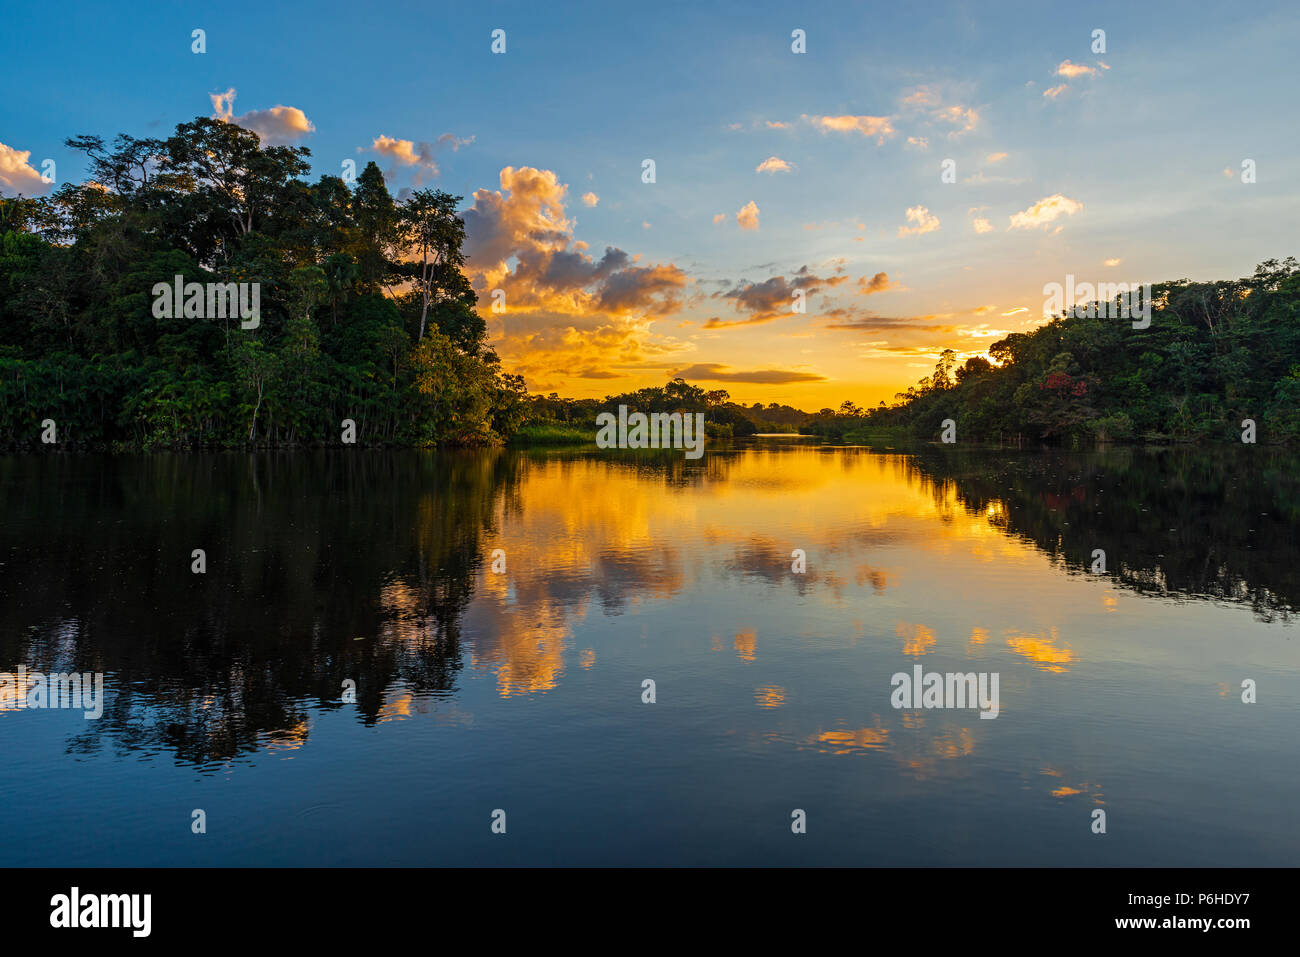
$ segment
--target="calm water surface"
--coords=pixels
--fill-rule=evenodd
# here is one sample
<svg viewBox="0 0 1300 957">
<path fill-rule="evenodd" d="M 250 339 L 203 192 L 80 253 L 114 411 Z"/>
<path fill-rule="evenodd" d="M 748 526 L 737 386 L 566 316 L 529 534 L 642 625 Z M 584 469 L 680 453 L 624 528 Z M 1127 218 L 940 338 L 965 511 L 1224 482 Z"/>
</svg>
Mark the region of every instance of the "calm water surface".
<svg viewBox="0 0 1300 957">
<path fill-rule="evenodd" d="M 19 708 L 15 695 L 0 696 L 0 865 L 844 864 L 849 865 L 1300 865 L 1300 650 L 1292 611 L 1300 600 L 1300 462 L 1263 450 L 1065 453 L 849 450 L 765 439 L 690 462 L 677 455 L 587 452 L 309 452 L 253 455 L 0 457 L 0 671 L 104 672 L 105 714 Z M 998 672 L 1001 714 L 992 721 L 971 710 L 895 710 L 889 678 L 920 663 L 927 671 Z M 790 833 L 794 808 L 807 811 L 807 835 Z M 1241 703 L 1242 680 L 1258 682 L 1258 703 Z M 206 811 L 207 834 L 190 833 L 193 809 Z M 1091 833 L 1094 808 L 1107 811 L 1107 834 Z M 206 550 L 207 574 L 191 573 L 193 549 Z M 507 834 L 490 832 L 493 810 L 506 810 Z M 1108 574 L 1091 574 L 1094 549 L 1105 550 Z M 793 550 L 806 552 L 806 574 L 791 572 Z M 656 704 L 642 703 L 644 680 L 655 681 Z M 493 550 L 504 550 L 505 573 L 493 572 Z"/>
</svg>

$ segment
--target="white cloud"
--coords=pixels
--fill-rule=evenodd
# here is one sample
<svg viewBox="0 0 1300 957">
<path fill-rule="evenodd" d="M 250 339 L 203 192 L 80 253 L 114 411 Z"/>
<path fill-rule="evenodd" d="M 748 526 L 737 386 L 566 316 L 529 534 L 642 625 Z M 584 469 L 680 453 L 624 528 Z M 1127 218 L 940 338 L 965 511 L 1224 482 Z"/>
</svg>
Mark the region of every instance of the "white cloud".
<svg viewBox="0 0 1300 957">
<path fill-rule="evenodd" d="M 236 97 L 236 89 L 230 88 L 224 93 L 209 94 L 214 110 L 214 118 L 229 122 L 256 133 L 265 145 L 273 146 L 290 144 L 315 131 L 315 127 L 300 108 L 280 105 L 264 110 L 253 110 L 237 117 L 233 115 L 233 104 Z"/>
<path fill-rule="evenodd" d="M 1027 209 L 1011 216 L 1009 229 L 1045 227 L 1062 215 L 1072 215 L 1083 209 L 1082 203 L 1058 193 L 1039 201 Z"/>
<path fill-rule="evenodd" d="M 940 226 L 940 220 L 925 207 L 920 205 L 906 209 L 906 216 L 907 220 L 916 224 L 912 227 L 899 227 L 898 236 L 919 235 L 938 230 Z"/>
<path fill-rule="evenodd" d="M 46 183 L 39 172 L 28 163 L 32 152 L 14 149 L 0 142 L 0 192 L 13 195 L 20 195 L 29 197 L 43 195 L 49 190 L 50 184 Z"/>
<path fill-rule="evenodd" d="M 775 156 L 771 156 L 765 160 L 756 168 L 756 172 L 761 173 L 791 172 L 794 168 L 792 164 Z"/>
<path fill-rule="evenodd" d="M 876 137 L 878 145 L 896 133 L 889 117 L 862 115 L 812 116 L 804 114 L 801 119 L 811 123 L 824 132 L 856 132 L 866 137 Z"/>
</svg>

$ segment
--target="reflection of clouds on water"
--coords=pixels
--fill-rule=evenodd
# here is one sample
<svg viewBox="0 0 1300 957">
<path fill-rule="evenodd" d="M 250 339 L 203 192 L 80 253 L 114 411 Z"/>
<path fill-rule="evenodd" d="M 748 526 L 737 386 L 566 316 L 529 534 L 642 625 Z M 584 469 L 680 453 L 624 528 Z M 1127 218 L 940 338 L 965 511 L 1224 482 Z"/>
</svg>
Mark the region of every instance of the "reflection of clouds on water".
<svg viewBox="0 0 1300 957">
<path fill-rule="evenodd" d="M 1060 641 L 1058 629 L 1054 626 L 1049 629 L 1048 635 L 1039 634 L 1027 635 L 1011 630 L 1006 631 L 1007 646 L 1016 654 L 1034 663 L 1037 668 L 1044 671 L 1062 673 L 1068 670 L 1067 666 L 1078 662 L 1078 657 L 1068 648 L 1057 647 Z"/>
<path fill-rule="evenodd" d="M 934 648 L 937 639 L 933 630 L 925 625 L 903 622 L 899 621 L 896 626 L 896 636 L 903 640 L 902 653 L 910 657 L 916 657 L 926 654 Z"/>
<path fill-rule="evenodd" d="M 799 736 L 786 731 L 765 732 L 761 738 L 771 744 L 817 753 L 833 758 L 881 756 L 893 766 L 915 780 L 937 776 L 960 759 L 970 757 L 977 750 L 977 740 L 985 731 L 961 725 L 938 727 L 931 731 L 922 730 L 926 724 L 925 716 L 912 712 L 902 712 L 898 717 L 898 726 L 892 727 L 878 715 L 873 716 L 873 724 L 863 727 L 839 725 Z"/>
<path fill-rule="evenodd" d="M 1105 805 L 1103 793 L 1100 785 L 1084 781 L 1077 782 L 1077 786 L 1064 783 L 1049 786 L 1050 796 L 1059 800 L 1084 796 L 1095 805 Z M 1041 769 L 1039 774 L 1062 780 L 1067 776 L 1062 770 L 1049 766 Z"/>
<path fill-rule="evenodd" d="M 0 567 L 5 592 L 73 612 L 50 620 L 33 614 L 36 602 L 9 604 L 0 652 L 27 661 L 94 661 L 107 673 L 122 665 L 127 675 L 106 719 L 81 735 L 77 748 L 112 734 L 127 748 L 164 746 L 198 762 L 304 745 L 313 710 L 347 709 L 370 724 L 406 720 L 459 695 L 466 674 L 486 679 L 501 697 L 546 693 L 595 663 L 616 617 L 638 615 L 646 655 L 661 641 L 670 655 L 708 644 L 751 674 L 735 703 L 749 714 L 789 715 L 799 670 L 814 683 L 833 679 L 821 663 L 797 659 L 798 641 L 812 641 L 819 652 L 856 646 L 862 663 L 874 654 L 995 659 L 1062 676 L 1079 665 L 1081 645 L 1104 664 L 1094 622 L 1056 617 L 1064 601 L 1094 617 L 1130 611 L 1118 598 L 1148 588 L 1165 595 L 1198 574 L 1196 588 L 1247 603 L 1284 606 L 1275 589 L 1247 584 L 1234 568 L 1283 576 L 1298 565 L 1215 544 L 1214 561 L 1163 567 L 1183 555 L 1156 538 L 1119 547 L 1101 537 L 1118 570 L 1100 582 L 1077 575 L 1064 556 L 1077 529 L 1127 520 L 1140 493 L 1140 520 L 1158 528 L 1197 528 L 1185 515 L 1168 516 L 1162 459 L 1152 478 L 1145 459 L 1119 462 L 1137 482 L 1131 495 L 1092 460 L 1042 456 L 878 455 L 861 450 L 791 449 L 713 454 L 698 468 L 670 459 L 577 453 L 239 457 L 216 461 L 194 492 L 207 510 L 175 497 L 188 467 L 175 461 L 120 465 L 128 496 L 108 480 L 82 503 L 41 506 L 42 522 L 14 525 L 15 541 L 33 541 L 32 561 Z M 937 719 L 904 712 L 893 730 L 931 736 L 929 749 L 908 758 L 920 766 L 964 752 L 967 742 Z M 230 546 L 210 555 L 209 574 L 167 591 L 164 558 L 216 537 Z M 95 574 L 100 567 L 138 568 L 141 587 L 131 594 Z M 1286 510 L 1252 502 L 1251 530 Z M 343 678 L 357 680 L 356 704 L 338 702 Z M 494 575 L 489 555 L 504 549 L 509 570 Z M 0 691 L 0 711 L 13 710 L 19 691 Z M 806 552 L 806 570 L 792 569 L 792 550 Z M 153 609 L 148 623 L 139 618 L 140 593 Z M 857 735 L 860 729 L 828 727 L 827 735 Z M 153 513 L 182 516 L 171 524 L 152 521 Z M 157 507 L 137 507 L 151 493 Z"/>
</svg>

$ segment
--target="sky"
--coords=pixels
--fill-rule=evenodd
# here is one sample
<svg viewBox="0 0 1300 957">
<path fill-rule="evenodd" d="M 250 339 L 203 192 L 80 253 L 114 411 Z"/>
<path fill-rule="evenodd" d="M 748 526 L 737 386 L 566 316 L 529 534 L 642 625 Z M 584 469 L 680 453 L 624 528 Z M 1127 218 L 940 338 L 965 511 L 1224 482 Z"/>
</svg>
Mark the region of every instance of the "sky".
<svg viewBox="0 0 1300 957">
<path fill-rule="evenodd" d="M 218 116 L 256 130 L 266 142 L 309 147 L 314 178 L 378 162 L 393 192 L 431 186 L 462 196 L 469 273 L 505 371 L 523 373 L 531 391 L 595 398 L 682 377 L 746 403 L 782 402 L 815 411 L 847 400 L 874 407 L 929 373 L 943 349 L 979 356 L 997 339 L 1043 322 L 1047 283 L 1212 280 L 1250 275 L 1258 262 L 1300 253 L 1300 127 L 1296 112 L 1300 10 L 1294 3 L 1220 4 L 873 3 L 595 4 L 286 3 L 167 4 L 145 13 L 106 3 L 8 5 L 0 45 L 7 95 L 0 104 L 0 194 L 37 195 L 85 175 L 84 157 L 62 145 L 73 134 L 161 136 L 197 116 Z M 504 31 L 504 52 L 492 52 L 495 30 Z M 193 31 L 202 29 L 205 52 L 195 53 Z M 54 183 L 38 178 L 53 159 Z"/>
</svg>

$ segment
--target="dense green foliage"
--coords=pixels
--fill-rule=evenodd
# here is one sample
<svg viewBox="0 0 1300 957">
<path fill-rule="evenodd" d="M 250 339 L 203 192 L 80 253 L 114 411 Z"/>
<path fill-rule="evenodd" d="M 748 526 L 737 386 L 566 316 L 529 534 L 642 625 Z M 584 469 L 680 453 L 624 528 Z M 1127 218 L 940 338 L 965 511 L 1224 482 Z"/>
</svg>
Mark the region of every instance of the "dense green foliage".
<svg viewBox="0 0 1300 957">
<path fill-rule="evenodd" d="M 603 412 L 617 413 L 620 405 L 641 413 L 705 413 L 706 434 L 712 438 L 753 436 L 757 431 L 783 431 L 782 427 L 763 422 L 769 428 L 761 428 L 750 410 L 731 401 L 727 390 L 707 390 L 675 378 L 661 387 L 648 387 L 599 399 L 564 399 L 555 393 L 527 397 L 525 408 L 526 425 L 522 437 L 529 441 L 540 442 L 544 436 L 553 435 L 559 442 L 574 441 L 573 436 L 584 434 L 593 442 L 597 431 L 596 418 Z"/>
<path fill-rule="evenodd" d="M 263 146 L 257 135 L 232 124 L 203 118 L 179 126 L 168 139 L 76 137 L 67 143 L 90 157 L 89 180 L 65 185 L 47 198 L 0 200 L 0 444 L 39 447 L 44 420 L 53 420 L 59 446 L 136 448 L 339 443 L 350 418 L 358 444 L 494 443 L 512 433 L 523 419 L 523 382 L 501 373 L 462 267 L 464 224 L 454 211 L 459 197 L 422 189 L 396 204 L 373 161 L 351 185 L 332 175 L 305 182 L 307 149 Z M 257 283 L 261 294 L 259 323 L 158 308 L 156 284 L 187 283 Z"/>
<path fill-rule="evenodd" d="M 959 366 L 954 352 L 945 351 L 932 375 L 898 396 L 896 405 L 866 411 L 847 403 L 837 412 L 825 409 L 802 431 L 842 439 L 892 432 L 937 439 L 945 419 L 952 419 L 962 440 L 993 442 L 1038 441 L 1069 444 L 1111 441 L 1241 441 L 1244 419 L 1255 421 L 1259 443 L 1300 441 L 1300 268 L 1294 258 L 1262 263 L 1250 278 L 1204 283 L 1183 280 L 1155 285 L 1149 328 L 1135 329 L 1130 319 L 1089 318 L 1087 314 L 1102 315 L 1101 303 L 1052 320 L 1032 332 L 1013 334 L 995 343 L 988 351 L 997 364 L 976 356 Z"/>
<path fill-rule="evenodd" d="M 1245 418 L 1255 421 L 1261 443 L 1300 440 L 1300 268 L 1294 258 L 1262 263 L 1251 278 L 1206 283 L 1168 282 L 1156 286 L 1150 327 L 1135 330 L 1129 320 L 1060 316 L 1029 333 L 1012 334 L 962 365 L 949 349 L 931 376 L 874 410 L 848 403 L 813 414 L 777 404 L 747 406 L 680 380 L 599 400 L 527 395 L 522 378 L 502 373 L 463 267 L 464 222 L 455 212 L 459 197 L 423 189 L 397 204 L 373 161 L 351 184 L 330 175 L 308 184 L 307 149 L 264 146 L 256 134 L 229 123 L 200 117 L 164 139 L 77 137 L 67 143 L 89 156 L 90 177 L 41 199 L 0 200 L 0 446 L 37 447 L 52 420 L 60 447 L 173 448 L 330 444 L 343 440 L 348 419 L 360 444 L 493 444 L 517 434 L 526 442 L 573 441 L 576 433 L 595 434 L 597 414 L 623 405 L 640 412 L 704 412 L 711 437 L 796 430 L 840 441 L 899 435 L 933 439 L 950 418 L 964 442 L 1236 441 Z M 179 276 L 187 283 L 256 283 L 261 306 L 255 326 L 233 313 L 158 307 L 158 291 Z"/>
</svg>

